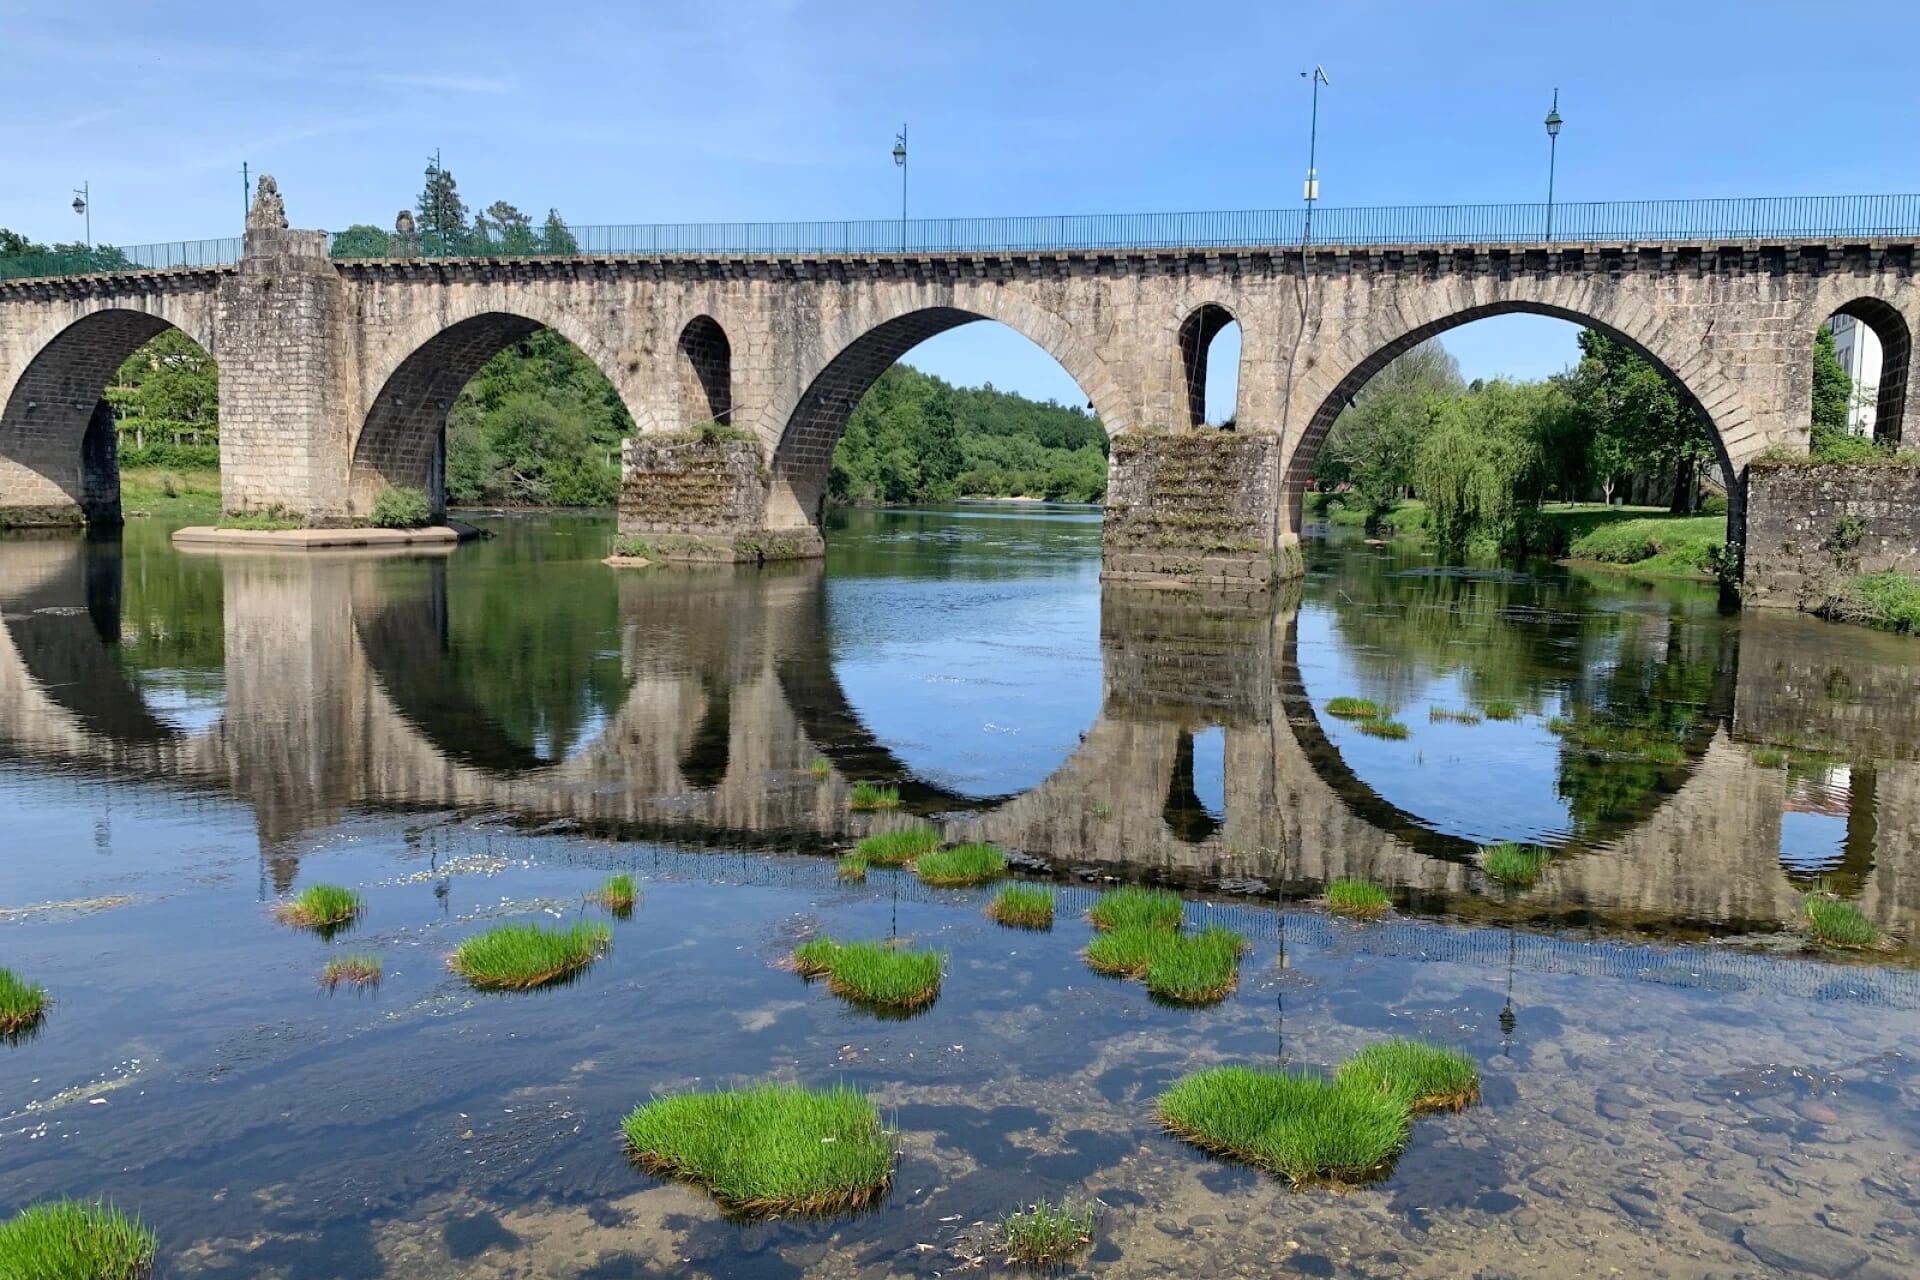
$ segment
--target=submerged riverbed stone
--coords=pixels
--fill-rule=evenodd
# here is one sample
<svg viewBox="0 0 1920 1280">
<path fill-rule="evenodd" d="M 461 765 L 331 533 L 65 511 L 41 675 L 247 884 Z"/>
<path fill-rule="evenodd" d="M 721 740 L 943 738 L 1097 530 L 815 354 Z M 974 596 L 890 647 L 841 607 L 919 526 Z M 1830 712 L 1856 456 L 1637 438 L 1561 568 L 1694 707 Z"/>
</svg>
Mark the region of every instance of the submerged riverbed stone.
<svg viewBox="0 0 1920 1280">
<path fill-rule="evenodd" d="M 1740 1242 L 1766 1265 L 1836 1280 L 1851 1275 L 1869 1260 L 1868 1252 L 1829 1230 L 1801 1225 L 1762 1224 L 1745 1227 L 1739 1237 Z"/>
</svg>

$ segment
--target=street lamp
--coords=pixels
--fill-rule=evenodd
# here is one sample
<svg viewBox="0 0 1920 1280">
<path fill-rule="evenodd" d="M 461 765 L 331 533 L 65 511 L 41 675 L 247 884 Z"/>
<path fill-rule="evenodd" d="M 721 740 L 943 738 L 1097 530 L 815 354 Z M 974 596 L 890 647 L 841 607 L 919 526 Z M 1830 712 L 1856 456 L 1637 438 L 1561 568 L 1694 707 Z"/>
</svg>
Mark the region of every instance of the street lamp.
<svg viewBox="0 0 1920 1280">
<path fill-rule="evenodd" d="M 1555 88 L 1552 105 L 1544 123 L 1550 142 L 1550 160 L 1546 215 L 1546 240 L 1552 241 L 1552 223 L 1554 192 L 1555 165 L 1557 158 L 1557 141 L 1563 122 L 1557 108 L 1558 90 Z"/>
<path fill-rule="evenodd" d="M 907 138 L 907 125 L 903 123 L 891 152 L 893 159 L 901 174 L 901 217 L 900 248 L 903 253 L 907 250 L 907 178 L 906 169 L 908 153 L 906 144 Z"/>
<path fill-rule="evenodd" d="M 1318 88 L 1323 84 L 1330 86 L 1330 81 L 1322 67 L 1317 65 L 1310 71 L 1301 71 L 1301 76 L 1310 80 L 1312 95 L 1309 166 L 1303 189 L 1306 210 L 1303 231 L 1303 245 L 1310 241 L 1311 219 L 1314 205 L 1319 196 L 1317 170 L 1317 106 Z"/>
<path fill-rule="evenodd" d="M 90 183 L 83 183 L 83 188 L 74 189 L 74 199 L 71 204 L 75 213 L 84 217 L 86 222 L 85 241 L 87 249 L 91 251 L 90 204 Z"/>
</svg>

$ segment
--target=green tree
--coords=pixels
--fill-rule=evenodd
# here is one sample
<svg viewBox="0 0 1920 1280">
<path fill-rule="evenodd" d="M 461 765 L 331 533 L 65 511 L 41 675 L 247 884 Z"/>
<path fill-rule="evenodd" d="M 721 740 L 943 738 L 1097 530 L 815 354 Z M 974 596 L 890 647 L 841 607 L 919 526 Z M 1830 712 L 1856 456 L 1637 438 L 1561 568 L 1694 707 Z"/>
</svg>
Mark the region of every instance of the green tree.
<svg viewBox="0 0 1920 1280">
<path fill-rule="evenodd" d="M 1316 461 L 1315 480 L 1326 487 L 1351 483 L 1366 515 L 1367 528 L 1375 530 L 1412 486 L 1415 461 L 1421 443 L 1433 426 L 1444 400 L 1462 394 L 1463 384 L 1456 359 L 1436 342 L 1428 341 L 1401 355 L 1373 377 L 1335 421 Z"/>
<path fill-rule="evenodd" d="M 24 235 L 0 226 L 0 254 L 47 253 L 47 246 L 31 240 Z"/>
<path fill-rule="evenodd" d="M 1848 434 L 1848 418 L 1853 392 L 1852 380 L 1838 361 L 1834 339 L 1830 326 L 1823 324 L 1816 333 L 1813 354 L 1811 435 L 1811 450 L 1817 455 L 1831 452 Z"/>
<path fill-rule="evenodd" d="M 1612 437 L 1608 458 L 1627 458 L 1634 469 L 1673 476 L 1672 508 L 1677 514 L 1691 510 L 1698 467 L 1717 456 L 1709 428 L 1670 379 L 1623 340 L 1598 330 L 1586 329 L 1578 338 L 1582 360 L 1566 383 L 1587 438 Z"/>
<path fill-rule="evenodd" d="M 578 243 L 565 222 L 555 209 L 550 208 L 543 228 L 541 252 L 557 255 L 570 255 L 579 253 Z"/>
<path fill-rule="evenodd" d="M 378 226 L 369 224 L 354 224 L 334 236 L 330 255 L 338 259 L 387 258 L 391 254 L 390 235 Z"/>
<path fill-rule="evenodd" d="M 426 170 L 425 183 L 417 201 L 416 212 L 430 252 L 456 252 L 464 245 L 469 231 L 468 211 L 458 192 L 457 183 L 451 171 L 430 162 Z"/>
</svg>

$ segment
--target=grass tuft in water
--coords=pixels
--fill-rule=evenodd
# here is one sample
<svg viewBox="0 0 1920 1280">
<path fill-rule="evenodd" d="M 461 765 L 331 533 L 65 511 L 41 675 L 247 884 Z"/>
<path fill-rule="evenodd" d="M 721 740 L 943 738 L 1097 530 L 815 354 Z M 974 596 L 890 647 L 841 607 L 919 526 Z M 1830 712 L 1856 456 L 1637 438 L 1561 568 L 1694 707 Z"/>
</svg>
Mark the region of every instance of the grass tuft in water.
<svg viewBox="0 0 1920 1280">
<path fill-rule="evenodd" d="M 945 957 L 942 953 L 907 949 L 876 942 L 839 943 L 827 938 L 817 938 L 798 945 L 793 954 L 794 969 L 806 978 L 828 976 L 830 989 L 836 994 L 859 1003 L 891 1009 L 917 1009 L 933 1002 L 939 994 Z"/>
<path fill-rule="evenodd" d="M 1002 888 L 986 909 L 986 914 L 999 923 L 1014 927 L 1032 929 L 1050 929 L 1054 919 L 1055 896 L 1052 890 L 1032 885 L 1009 885 Z"/>
<path fill-rule="evenodd" d="M 940 843 L 940 832 L 928 827 L 908 827 L 867 836 L 856 844 L 853 853 L 866 859 L 870 865 L 889 867 L 904 865 L 938 848 Z"/>
<path fill-rule="evenodd" d="M 608 877 L 599 890 L 591 896 L 592 900 L 607 908 L 616 918 L 625 919 L 631 916 L 638 898 L 638 892 L 634 877 L 627 873 L 617 873 Z"/>
<path fill-rule="evenodd" d="M 31 1206 L 0 1225 L 0 1280 L 145 1280 L 153 1274 L 157 1237 L 139 1221 L 101 1202 L 60 1200 Z"/>
<path fill-rule="evenodd" d="M 1100 934 L 1089 943 L 1085 955 L 1090 968 L 1109 975 L 1144 979 L 1150 993 L 1173 1002 L 1203 1004 L 1221 1000 L 1237 986 L 1239 959 L 1246 946 L 1243 936 L 1229 929 L 1212 927 L 1193 935 L 1147 924 L 1128 924 Z"/>
<path fill-rule="evenodd" d="M 580 921 L 565 929 L 549 928 L 533 924 L 506 924 L 464 940 L 449 959 L 449 967 L 479 988 L 493 990 L 524 990 L 536 988 L 576 975 L 588 967 L 611 946 L 611 927 L 595 922 Z"/>
<path fill-rule="evenodd" d="M 1092 1202 L 1076 1202 L 1070 1199 L 1056 1205 L 1043 1201 L 1005 1217 L 1000 1224 L 1001 1242 L 1009 1261 L 1031 1266 L 1050 1267 L 1067 1261 L 1092 1242 L 1094 1207 Z"/>
<path fill-rule="evenodd" d="M 650 1173 L 699 1183 L 730 1211 L 747 1214 L 824 1213 L 863 1207 L 880 1199 L 890 1183 L 894 1158 L 893 1135 L 882 1126 L 876 1106 L 849 1085 L 814 1091 L 797 1085 L 769 1084 L 738 1090 L 663 1098 L 636 1108 L 621 1123 L 630 1157 Z"/>
<path fill-rule="evenodd" d="M 1782 767 L 1787 763 L 1787 756 L 1785 752 L 1774 748 L 1762 748 L 1752 751 L 1750 758 L 1752 763 L 1758 768 L 1774 769 Z"/>
<path fill-rule="evenodd" d="M 1410 728 L 1401 721 L 1380 717 L 1361 719 L 1357 725 L 1359 731 L 1366 735 L 1389 740 L 1402 740 L 1410 737 Z"/>
<path fill-rule="evenodd" d="M 808 765 L 807 772 L 816 779 L 824 779 L 830 776 L 832 768 L 830 760 L 824 756 L 816 756 Z"/>
<path fill-rule="evenodd" d="M 1878 931 L 1854 903 L 1821 894 L 1813 894 L 1804 899 L 1804 910 L 1813 938 L 1822 945 L 1839 948 L 1862 948 L 1872 946 L 1878 939 Z"/>
<path fill-rule="evenodd" d="M 877 811 L 898 809 L 900 802 L 898 787 L 891 785 L 882 785 L 858 781 L 852 788 L 849 804 L 852 811 Z"/>
<path fill-rule="evenodd" d="M 1567 717 L 1555 716 L 1549 719 L 1546 726 L 1549 732 L 1557 736 L 1564 736 L 1572 732 L 1575 727 L 1574 722 Z"/>
<path fill-rule="evenodd" d="M 920 857 L 913 864 L 914 872 L 927 885 L 941 887 L 962 887 L 988 883 L 1005 875 L 1006 857 L 997 847 L 982 843 L 970 843 Z"/>
<path fill-rule="evenodd" d="M 1171 891 L 1133 886 L 1125 886 L 1103 894 L 1088 910 L 1087 915 L 1094 928 L 1102 930 L 1115 930 L 1129 926 L 1142 926 L 1170 930 L 1177 929 L 1182 922 L 1184 906 L 1181 897 Z"/>
<path fill-rule="evenodd" d="M 316 884 L 308 887 L 292 900 L 277 905 L 276 916 L 284 923 L 331 933 L 349 926 L 364 910 L 364 901 L 358 893 L 344 887 L 325 884 Z"/>
<path fill-rule="evenodd" d="M 1519 719 L 1522 713 L 1518 705 L 1514 702 L 1506 700 L 1494 700 L 1484 704 L 1483 711 L 1486 718 L 1498 721 L 1509 721 Z"/>
<path fill-rule="evenodd" d="M 1373 700 L 1343 696 L 1331 699 L 1326 705 L 1325 709 L 1328 714 L 1337 718 L 1352 719 L 1377 718 L 1386 714 L 1386 710 Z"/>
<path fill-rule="evenodd" d="M 1535 883 L 1551 859 L 1551 853 L 1545 849 L 1506 842 L 1484 849 L 1482 865 L 1485 874 L 1492 880 L 1511 887 L 1529 887 Z"/>
<path fill-rule="evenodd" d="M 33 1029 L 39 1024 L 49 1003 L 44 987 L 40 984 L 23 981 L 11 969 L 0 967 L 0 1036 L 15 1036 Z"/>
<path fill-rule="evenodd" d="M 383 962 L 378 955 L 356 953 L 328 961 L 324 967 L 320 979 L 321 985 L 330 991 L 343 984 L 356 987 L 375 986 L 380 982 L 383 972 Z"/>
<path fill-rule="evenodd" d="M 837 877 L 841 880 L 853 882 L 865 882 L 869 866 L 867 858 L 858 853 L 851 853 L 839 858 L 837 866 Z"/>
<path fill-rule="evenodd" d="M 1469 710 L 1457 710 L 1432 706 L 1429 711 L 1429 722 L 1453 722 L 1471 726 L 1480 724 L 1483 720 L 1480 715 Z"/>
<path fill-rule="evenodd" d="M 1375 919 L 1387 913 L 1391 906 L 1391 897 L 1383 887 L 1365 879 L 1341 879 L 1328 884 L 1325 896 L 1328 908 L 1332 912 L 1368 920 Z"/>
<path fill-rule="evenodd" d="M 1372 1088 L 1395 1096 L 1412 1114 L 1443 1110 L 1460 1110 L 1478 1100 L 1481 1091 L 1474 1059 L 1462 1052 L 1418 1040 L 1399 1038 L 1368 1046 L 1339 1066 L 1335 1081 Z"/>
<path fill-rule="evenodd" d="M 1301 1185 L 1317 1181 L 1359 1181 L 1383 1168 L 1406 1141 L 1410 1112 L 1397 1097 L 1376 1088 L 1327 1080 L 1318 1074 L 1229 1066 L 1202 1071 L 1180 1079 L 1158 1102 L 1158 1115 L 1167 1130 L 1202 1149 L 1231 1157 Z"/>
</svg>

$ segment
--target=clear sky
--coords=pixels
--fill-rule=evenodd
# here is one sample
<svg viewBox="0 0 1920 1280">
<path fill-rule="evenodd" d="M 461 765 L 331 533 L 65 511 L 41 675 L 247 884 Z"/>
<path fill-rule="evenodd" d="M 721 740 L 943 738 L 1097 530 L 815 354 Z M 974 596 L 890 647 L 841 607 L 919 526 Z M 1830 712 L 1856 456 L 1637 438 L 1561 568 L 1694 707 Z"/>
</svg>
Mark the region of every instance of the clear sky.
<svg viewBox="0 0 1920 1280">
<path fill-rule="evenodd" d="M 1325 0 L 1311 4 L 1034 0 L 777 0 L 663 4 L 334 3 L 326 6 L 99 0 L 0 3 L 0 223 L 43 240 L 79 238 L 71 189 L 91 182 L 96 240 L 131 244 L 236 234 L 242 217 L 241 162 L 277 175 L 295 226 L 386 225 L 419 192 L 425 159 L 437 146 L 471 206 L 503 198 L 539 216 L 556 206 L 571 223 L 895 217 L 900 177 L 888 154 L 902 120 L 909 123 L 911 209 L 925 216 L 1255 208 L 1297 204 L 1307 151 L 1308 93 L 1300 69 L 1324 64 L 1318 136 L 1323 206 L 1541 200 L 1548 156 L 1542 117 L 1560 88 L 1559 200 L 1920 191 L 1920 4 L 1879 4 L 1848 18 L 1769 0 L 1621 0 L 1606 6 L 1462 0 Z M 1079 391 L 1051 359 L 1007 331 L 983 323 L 951 332 L 911 356 L 942 376 L 1074 401 Z M 1447 339 L 1468 376 L 1542 376 L 1572 359 L 1572 327 L 1530 316 L 1456 329 Z"/>
</svg>

